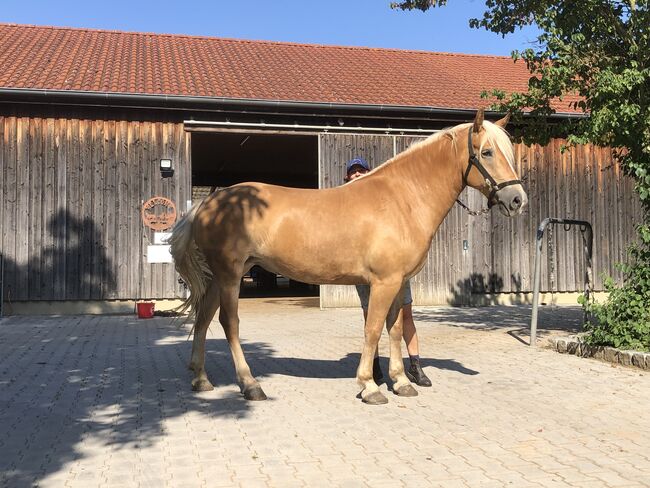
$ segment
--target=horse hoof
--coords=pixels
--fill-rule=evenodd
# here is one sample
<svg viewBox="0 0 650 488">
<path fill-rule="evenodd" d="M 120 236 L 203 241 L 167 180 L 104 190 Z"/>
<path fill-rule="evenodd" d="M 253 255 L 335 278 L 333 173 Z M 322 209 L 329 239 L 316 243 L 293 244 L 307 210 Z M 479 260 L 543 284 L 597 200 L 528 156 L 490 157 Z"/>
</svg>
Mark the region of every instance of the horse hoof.
<svg viewBox="0 0 650 488">
<path fill-rule="evenodd" d="M 388 399 L 379 391 L 375 391 L 370 394 L 364 397 L 362 394 L 362 401 L 367 404 L 372 405 L 380 405 L 388 403 Z"/>
<path fill-rule="evenodd" d="M 243 391 L 246 400 L 257 401 L 262 401 L 267 399 L 267 396 L 259 385 L 257 385 Z"/>
<path fill-rule="evenodd" d="M 418 396 L 418 392 L 417 391 L 412 385 L 408 384 L 407 385 L 403 385 L 393 391 L 396 395 L 404 397 L 413 397 Z"/>
<path fill-rule="evenodd" d="M 211 384 L 209 380 L 205 379 L 200 379 L 196 380 L 196 379 L 192 381 L 192 390 L 197 392 L 204 391 L 210 391 L 214 389 L 213 385 Z"/>
</svg>

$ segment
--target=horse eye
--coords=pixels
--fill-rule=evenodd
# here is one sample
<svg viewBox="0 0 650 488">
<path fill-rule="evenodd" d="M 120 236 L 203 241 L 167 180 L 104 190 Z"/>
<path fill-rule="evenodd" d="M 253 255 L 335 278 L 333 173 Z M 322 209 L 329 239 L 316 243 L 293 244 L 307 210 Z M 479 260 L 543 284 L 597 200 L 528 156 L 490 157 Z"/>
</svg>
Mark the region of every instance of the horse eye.
<svg viewBox="0 0 650 488">
<path fill-rule="evenodd" d="M 494 152 L 490 149 L 485 149 L 487 150 L 483 150 L 481 153 L 482 156 L 488 158 L 488 157 L 492 157 L 493 153 Z"/>
</svg>

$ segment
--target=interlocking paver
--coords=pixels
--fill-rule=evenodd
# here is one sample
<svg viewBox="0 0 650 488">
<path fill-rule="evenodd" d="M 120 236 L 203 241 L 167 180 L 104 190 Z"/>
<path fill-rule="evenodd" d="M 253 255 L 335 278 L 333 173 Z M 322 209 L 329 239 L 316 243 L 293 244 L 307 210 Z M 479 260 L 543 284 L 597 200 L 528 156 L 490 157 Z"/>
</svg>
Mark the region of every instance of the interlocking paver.
<svg viewBox="0 0 650 488">
<path fill-rule="evenodd" d="M 424 308 L 415 310 L 423 366 L 435 386 L 421 389 L 417 398 L 397 398 L 382 384 L 390 404 L 372 408 L 361 403 L 354 379 L 363 333 L 358 309 L 320 311 L 309 299 L 243 300 L 240 305 L 242 342 L 251 366 L 269 397 L 269 402 L 245 402 L 235 384 L 231 356 L 219 324 L 214 323 L 208 336 L 206 366 L 215 388 L 212 392 L 192 393 L 187 364 L 192 343 L 186 340 L 189 327 L 164 317 L 141 321 L 131 316 L 13 317 L 0 319 L 0 487 L 145 486 L 167 487 L 258 486 L 398 486 L 485 487 L 648 486 L 650 478 L 650 419 L 646 412 L 650 399 L 650 375 L 644 372 L 523 345 L 517 338 L 527 339 L 528 308 L 502 307 L 480 309 Z M 576 309 L 541 310 L 540 336 L 562 327 L 574 330 L 581 313 Z M 387 337 L 379 344 L 382 364 L 386 367 Z"/>
</svg>

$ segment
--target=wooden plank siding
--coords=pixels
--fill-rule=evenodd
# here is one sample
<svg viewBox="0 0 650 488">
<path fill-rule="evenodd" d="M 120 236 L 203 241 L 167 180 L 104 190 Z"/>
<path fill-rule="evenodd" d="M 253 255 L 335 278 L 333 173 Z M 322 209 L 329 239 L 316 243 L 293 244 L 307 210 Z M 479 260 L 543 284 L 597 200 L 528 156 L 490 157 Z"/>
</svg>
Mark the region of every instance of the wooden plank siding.
<svg viewBox="0 0 650 488">
<path fill-rule="evenodd" d="M 471 296 L 481 295 L 485 304 L 485 294 L 502 293 L 532 293 L 536 230 L 543 219 L 550 216 L 591 221 L 594 231 L 594 274 L 596 290 L 603 290 L 602 273 L 621 279 L 615 264 L 624 260 L 627 247 L 635 238 L 634 224 L 641 219 L 640 203 L 633 189 L 633 182 L 613 163 L 611 149 L 580 145 L 563 151 L 566 140 L 556 139 L 546 146 L 515 144 L 516 169 L 524 180 L 530 202 L 523 215 L 512 219 L 495 210 L 484 216 L 472 217 L 457 204 L 452 208 L 435 235 L 424 268 L 411 280 L 414 302 L 421 305 L 446 303 L 463 304 L 475 303 Z M 342 185 L 346 162 L 355 155 L 366 156 L 373 167 L 392 156 L 389 147 L 397 154 L 422 137 L 321 134 L 319 140 L 321 173 L 320 184 L 322 188 Z M 544 237 L 541 291 L 582 292 L 585 269 L 582 239 L 579 230 L 572 228 L 568 231 L 556 226 L 550 238 L 554 252 L 553 281 L 550 273 L 548 257 L 549 235 Z M 323 307 L 352 306 L 359 304 L 353 287 L 322 286 L 321 303 Z M 483 208 L 486 203 L 484 197 L 474 189 L 465 189 L 459 198 L 473 209 Z M 469 250 L 462 250 L 466 239 Z"/>
<path fill-rule="evenodd" d="M 184 132 L 182 123 L 110 119 L 93 119 L 74 117 L 21 117 L 0 114 L 0 199 L 3 211 L 0 220 L 0 242 L 5 260 L 4 297 L 5 301 L 172 298 L 183 294 L 172 264 L 146 264 L 146 246 L 153 242 L 153 232 L 143 226 L 140 214 L 142 203 L 153 196 L 163 196 L 173 199 L 182 214 L 190 197 L 189 136 Z M 172 157 L 175 170 L 174 177 L 162 179 L 159 169 L 160 157 Z"/>
<path fill-rule="evenodd" d="M 0 242 L 5 259 L 5 301 L 105 299 L 170 298 L 184 295 L 171 264 L 150 264 L 146 262 L 147 245 L 153 244 L 153 232 L 141 225 L 140 210 L 144 201 L 159 194 L 175 201 L 179 216 L 188 210 L 186 202 L 191 199 L 190 136 L 179 122 L 111 116 L 99 117 L 52 114 L 42 117 L 0 113 L 0 200 L 3 208 L 0 218 Z M 471 303 L 473 294 L 532 292 L 535 232 L 541 220 L 549 216 L 582 219 L 592 222 L 594 233 L 594 274 L 596 290 L 603 289 L 601 273 L 621 278 L 613 264 L 624 260 L 627 245 L 635 239 L 634 223 L 640 220 L 641 208 L 630 181 L 613 162 L 610 149 L 581 146 L 562 152 L 563 140 L 555 140 L 546 147 L 515 145 L 516 161 L 531 201 L 523 215 L 512 220 L 495 211 L 480 217 L 472 217 L 457 205 L 452 208 L 433 240 L 425 266 L 412 282 L 416 304 Z M 364 156 L 374 168 L 422 138 L 418 137 L 328 133 L 319 135 L 320 187 L 342 185 L 346 162 L 353 156 Z M 585 268 L 579 231 L 556 228 L 552 240 L 555 250 L 555 279 L 552 285 L 546 255 L 542 267 L 542 291 L 581 291 Z M 351 306 L 358 303 L 353 287 L 321 287 L 322 306 Z M 486 200 L 477 192 L 467 188 L 460 197 L 472 208 L 483 208 Z M 159 158 L 172 158 L 175 171 L 173 178 L 160 178 Z"/>
<path fill-rule="evenodd" d="M 28 271 L 21 273 L 16 272 L 15 300 L 27 299 L 29 290 L 29 239 L 30 235 L 29 226 L 30 196 L 30 171 L 32 166 L 29 159 L 29 117 L 18 117 L 17 122 L 16 162 L 15 167 L 17 181 L 16 186 L 16 205 L 15 209 L 16 229 L 14 254 L 17 267 Z M 10 260 L 12 256 L 7 256 Z"/>
<path fill-rule="evenodd" d="M 14 294 L 8 284 L 10 280 L 15 281 L 17 263 L 16 259 L 17 213 L 17 199 L 18 183 L 16 171 L 17 155 L 17 117 L 4 117 L 3 124 L 4 129 L 3 148 L 3 162 L 4 186 L 2 190 L 3 196 L 3 211 L 2 230 L 0 234 L 2 238 L 2 249 L 4 261 L 4 275 L 3 280 L 4 298 L 10 300 L 15 298 Z"/>
<path fill-rule="evenodd" d="M 345 166 L 347 162 L 354 157 L 364 157 L 372 169 L 392 157 L 394 153 L 394 138 L 377 135 L 337 134 L 321 135 L 319 143 L 320 153 L 320 165 L 319 188 L 329 188 L 343 185 L 346 170 Z M 359 304 L 355 288 L 350 286 L 330 285 L 323 285 L 320 287 L 321 303 L 322 307 L 340 306 L 338 304 Z"/>
</svg>

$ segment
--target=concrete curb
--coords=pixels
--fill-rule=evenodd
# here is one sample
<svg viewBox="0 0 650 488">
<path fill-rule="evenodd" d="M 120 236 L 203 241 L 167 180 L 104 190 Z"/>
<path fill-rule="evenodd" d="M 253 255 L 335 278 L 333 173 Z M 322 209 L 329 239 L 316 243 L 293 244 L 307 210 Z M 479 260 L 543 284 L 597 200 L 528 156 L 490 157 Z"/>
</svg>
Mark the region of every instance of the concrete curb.
<svg viewBox="0 0 650 488">
<path fill-rule="evenodd" d="M 583 337 L 579 335 L 554 337 L 549 338 L 550 347 L 558 352 L 576 355 L 582 357 L 589 357 L 611 363 L 634 367 L 647 371 L 650 370 L 650 353 L 628 350 L 621 350 L 616 348 L 605 346 L 594 346 L 585 343 Z"/>
</svg>

